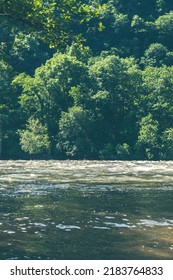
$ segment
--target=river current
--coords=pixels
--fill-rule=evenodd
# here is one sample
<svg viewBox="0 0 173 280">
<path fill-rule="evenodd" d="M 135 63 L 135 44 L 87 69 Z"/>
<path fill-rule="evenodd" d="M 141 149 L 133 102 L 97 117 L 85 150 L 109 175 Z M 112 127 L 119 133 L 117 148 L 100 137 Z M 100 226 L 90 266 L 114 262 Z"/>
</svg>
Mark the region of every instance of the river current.
<svg viewBox="0 0 173 280">
<path fill-rule="evenodd" d="M 173 161 L 152 162 L 142 161 L 0 161 L 0 259 L 81 259 L 173 259 Z"/>
</svg>

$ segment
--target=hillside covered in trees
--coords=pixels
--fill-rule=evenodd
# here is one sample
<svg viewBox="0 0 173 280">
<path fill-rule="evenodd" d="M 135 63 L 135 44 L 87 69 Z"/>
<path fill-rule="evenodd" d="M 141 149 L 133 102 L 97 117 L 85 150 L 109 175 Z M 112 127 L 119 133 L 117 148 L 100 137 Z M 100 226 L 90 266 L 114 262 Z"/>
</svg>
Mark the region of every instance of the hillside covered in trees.
<svg viewBox="0 0 173 280">
<path fill-rule="evenodd" d="M 102 159 L 173 160 L 173 1 L 167 0 L 67 0 L 58 1 L 50 0 L 0 0 L 0 150 L 1 159 Z"/>
</svg>

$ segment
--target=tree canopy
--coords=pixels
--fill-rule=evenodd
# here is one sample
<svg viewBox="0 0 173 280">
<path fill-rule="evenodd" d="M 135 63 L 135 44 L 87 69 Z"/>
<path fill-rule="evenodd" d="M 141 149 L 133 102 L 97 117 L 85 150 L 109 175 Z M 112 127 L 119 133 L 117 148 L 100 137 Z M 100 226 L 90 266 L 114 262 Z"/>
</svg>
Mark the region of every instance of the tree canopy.
<svg viewBox="0 0 173 280">
<path fill-rule="evenodd" d="M 82 1 L 74 0 L 62 1 L 50 0 L 0 0 L 0 25 L 1 29 L 0 40 L 0 158 L 17 158 L 94 159 L 135 159 L 162 160 L 173 159 L 173 35 L 173 3 L 168 0 L 114 0 L 88 0 Z"/>
</svg>

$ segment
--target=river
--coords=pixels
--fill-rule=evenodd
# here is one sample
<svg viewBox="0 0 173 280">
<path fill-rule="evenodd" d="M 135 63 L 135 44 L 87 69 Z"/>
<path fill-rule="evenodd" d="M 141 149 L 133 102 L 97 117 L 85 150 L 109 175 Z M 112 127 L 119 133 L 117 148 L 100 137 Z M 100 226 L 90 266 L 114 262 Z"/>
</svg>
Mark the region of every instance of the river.
<svg viewBox="0 0 173 280">
<path fill-rule="evenodd" d="M 105 259 L 109 260 L 120 259 L 173 259 L 173 162 L 121 161 L 0 161 L 0 260 L 12 259 L 55 259 L 60 260 L 77 259 L 81 260 L 86 259 Z"/>
</svg>

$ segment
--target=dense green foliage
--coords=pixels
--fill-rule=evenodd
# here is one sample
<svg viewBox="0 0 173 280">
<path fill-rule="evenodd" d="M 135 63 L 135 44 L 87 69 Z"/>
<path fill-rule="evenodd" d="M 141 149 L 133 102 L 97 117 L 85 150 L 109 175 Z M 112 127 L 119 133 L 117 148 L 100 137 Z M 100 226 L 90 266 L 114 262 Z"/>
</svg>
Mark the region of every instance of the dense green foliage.
<svg viewBox="0 0 173 280">
<path fill-rule="evenodd" d="M 144 159 L 155 160 L 173 159 L 173 2 L 168 0 L 94 0 L 76 1 L 78 0 L 58 1 L 52 0 L 10 1 L 0 0 L 0 24 L 1 30 L 0 41 L 0 158 L 51 158 L 64 159 L 68 158 L 79 159 Z"/>
</svg>

